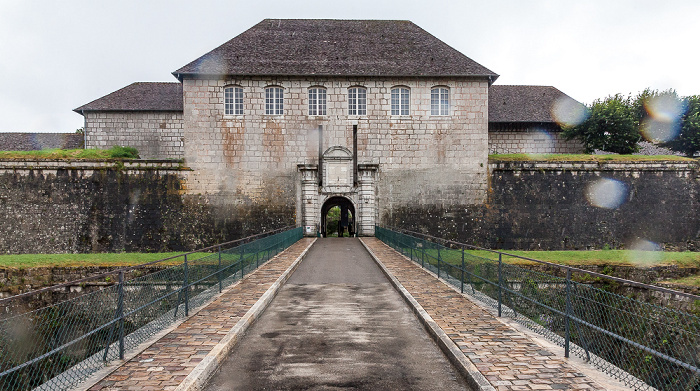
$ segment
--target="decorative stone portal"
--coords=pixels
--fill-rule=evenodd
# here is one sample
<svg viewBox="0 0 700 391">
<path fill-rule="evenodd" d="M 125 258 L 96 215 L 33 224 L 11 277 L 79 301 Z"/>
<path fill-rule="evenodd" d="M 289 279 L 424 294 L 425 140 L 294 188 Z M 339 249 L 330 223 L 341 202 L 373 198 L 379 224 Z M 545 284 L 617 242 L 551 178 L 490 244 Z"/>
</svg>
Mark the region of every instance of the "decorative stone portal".
<svg viewBox="0 0 700 391">
<path fill-rule="evenodd" d="M 351 228 L 348 224 L 352 223 L 352 231 L 361 236 L 373 236 L 377 212 L 376 199 L 376 175 L 378 168 L 378 164 L 354 164 L 353 156 L 347 148 L 336 146 L 328 149 L 322 154 L 321 173 L 317 164 L 301 164 L 297 165 L 300 176 L 300 187 L 297 200 L 297 210 L 300 216 L 305 235 L 310 236 L 325 234 L 326 213 L 334 206 L 340 206 L 342 210 L 350 211 L 352 217 L 345 229 Z"/>
</svg>

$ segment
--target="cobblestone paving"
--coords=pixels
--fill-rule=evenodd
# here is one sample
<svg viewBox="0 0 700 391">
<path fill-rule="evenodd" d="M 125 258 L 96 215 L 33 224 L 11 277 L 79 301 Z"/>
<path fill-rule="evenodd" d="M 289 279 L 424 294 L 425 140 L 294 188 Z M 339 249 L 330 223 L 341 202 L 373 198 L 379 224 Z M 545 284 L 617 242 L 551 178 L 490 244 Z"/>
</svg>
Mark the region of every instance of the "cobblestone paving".
<svg viewBox="0 0 700 391">
<path fill-rule="evenodd" d="M 314 239 L 305 238 L 298 242 L 227 290 L 217 299 L 131 360 L 120 367 L 110 375 L 89 389 L 106 391 L 117 390 L 174 390 L 192 370 L 247 312 L 279 277 L 310 244 Z"/>
<path fill-rule="evenodd" d="M 439 280 L 377 239 L 373 238 L 362 238 L 363 242 L 367 244 L 386 267 L 411 294 L 497 390 L 549 390 L 554 389 L 577 390 L 606 390 L 568 364 L 565 358 L 556 356 L 535 343 L 530 338 L 498 321 L 495 317 L 479 307 Z"/>
</svg>

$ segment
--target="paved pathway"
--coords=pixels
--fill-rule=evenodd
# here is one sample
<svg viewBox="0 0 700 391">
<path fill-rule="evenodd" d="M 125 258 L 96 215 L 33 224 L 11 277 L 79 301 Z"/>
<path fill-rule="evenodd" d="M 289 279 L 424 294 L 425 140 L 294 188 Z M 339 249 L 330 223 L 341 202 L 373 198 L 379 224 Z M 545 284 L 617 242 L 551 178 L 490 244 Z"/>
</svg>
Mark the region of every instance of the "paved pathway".
<svg viewBox="0 0 700 391">
<path fill-rule="evenodd" d="M 174 390 L 192 370 L 233 327 L 304 250 L 312 243 L 312 239 L 303 239 L 298 242 L 248 276 L 239 283 L 229 288 L 215 301 L 181 324 L 174 330 L 159 340 L 133 359 L 123 365 L 110 375 L 89 389 L 92 390 Z"/>
<path fill-rule="evenodd" d="M 248 331 L 223 364 L 206 389 L 210 391 L 240 390 L 469 390 L 468 386 L 424 330 L 409 308 L 369 255 L 357 238 L 328 238 L 318 240 L 262 316 Z"/>
<path fill-rule="evenodd" d="M 497 390 L 544 390 L 559 389 L 576 390 L 580 389 L 593 390 L 602 390 L 606 389 L 568 364 L 565 358 L 557 356 L 533 342 L 530 338 L 498 321 L 495 317 L 479 307 L 413 262 L 405 258 L 385 244 L 375 238 L 362 238 L 363 242 L 371 249 L 385 266 L 411 294 L 425 310 Z"/>
</svg>

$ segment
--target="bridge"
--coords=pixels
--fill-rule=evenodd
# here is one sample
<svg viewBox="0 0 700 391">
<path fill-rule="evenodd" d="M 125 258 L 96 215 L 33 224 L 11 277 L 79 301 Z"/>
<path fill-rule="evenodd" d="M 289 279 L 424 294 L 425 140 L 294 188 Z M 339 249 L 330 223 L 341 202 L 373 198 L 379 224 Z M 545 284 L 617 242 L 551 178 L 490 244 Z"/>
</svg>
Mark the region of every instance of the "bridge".
<svg viewBox="0 0 700 391">
<path fill-rule="evenodd" d="M 606 390 L 698 388 L 698 319 L 692 315 L 639 302 L 589 286 L 572 277 L 576 272 L 670 295 L 685 294 L 565 267 L 562 275 L 546 274 L 502 262 L 503 252 L 473 252 L 469 246 L 416 234 L 376 227 L 376 237 L 350 238 L 303 238 L 301 228 L 287 229 L 217 246 L 156 263 L 168 263 L 168 267 L 146 272 L 153 264 L 114 271 L 114 285 L 64 302 L 34 309 L 25 301 L 61 289 L 61 285 L 0 301 L 4 314 L 1 319 L 0 390 L 85 390 L 376 389 L 513 390 L 564 389 Z"/>
</svg>

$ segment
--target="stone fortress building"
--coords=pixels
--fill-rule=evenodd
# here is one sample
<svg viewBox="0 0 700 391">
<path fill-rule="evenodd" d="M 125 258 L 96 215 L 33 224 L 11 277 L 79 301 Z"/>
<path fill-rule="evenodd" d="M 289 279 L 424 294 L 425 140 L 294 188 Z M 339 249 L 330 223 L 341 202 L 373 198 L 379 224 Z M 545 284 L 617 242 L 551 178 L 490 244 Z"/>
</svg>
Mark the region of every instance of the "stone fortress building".
<svg viewBox="0 0 700 391">
<path fill-rule="evenodd" d="M 492 85 L 498 76 L 409 21 L 351 20 L 266 20 L 172 73 L 179 81 L 171 83 L 134 83 L 74 110 L 85 117 L 86 148 L 108 148 L 115 145 L 136 147 L 144 159 L 182 159 L 189 169 L 182 179 L 186 195 L 202 197 L 222 214 L 245 216 L 273 214 L 283 222 L 302 225 L 309 236 L 324 233 L 326 214 L 331 207 L 340 206 L 342 226 L 361 235 L 373 235 L 375 225 L 397 210 L 413 205 L 451 209 L 484 204 L 488 190 L 488 153 L 579 153 L 580 144 L 563 140 L 552 112 L 555 105 L 580 105 L 554 87 Z"/>
</svg>

